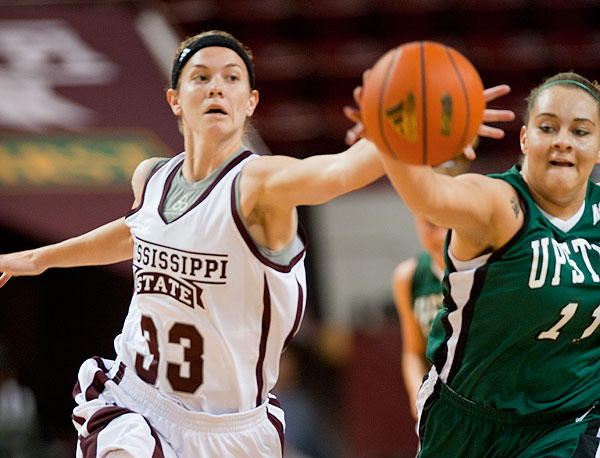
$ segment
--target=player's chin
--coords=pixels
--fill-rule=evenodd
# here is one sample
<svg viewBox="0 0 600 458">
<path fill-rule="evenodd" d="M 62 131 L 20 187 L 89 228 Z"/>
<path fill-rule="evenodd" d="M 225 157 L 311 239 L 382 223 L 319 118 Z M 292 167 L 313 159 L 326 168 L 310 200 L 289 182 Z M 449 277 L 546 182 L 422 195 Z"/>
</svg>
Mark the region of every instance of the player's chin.
<svg viewBox="0 0 600 458">
<path fill-rule="evenodd" d="M 211 119 L 203 124 L 203 133 L 212 136 L 224 136 L 230 133 L 232 129 L 231 123 L 224 119 Z"/>
<path fill-rule="evenodd" d="M 554 167 L 549 170 L 547 174 L 547 182 L 549 188 L 558 194 L 562 194 L 569 191 L 577 188 L 582 185 L 582 183 L 586 182 L 589 175 L 585 175 L 575 167 Z"/>
</svg>

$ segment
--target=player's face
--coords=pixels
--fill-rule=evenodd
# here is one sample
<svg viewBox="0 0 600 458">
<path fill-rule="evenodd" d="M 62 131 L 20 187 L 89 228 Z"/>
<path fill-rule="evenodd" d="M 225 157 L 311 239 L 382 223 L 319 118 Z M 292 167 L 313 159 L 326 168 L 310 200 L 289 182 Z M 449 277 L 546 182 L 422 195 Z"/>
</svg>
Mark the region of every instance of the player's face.
<svg viewBox="0 0 600 458">
<path fill-rule="evenodd" d="M 187 128 L 205 135 L 243 134 L 245 119 L 252 115 L 258 102 L 258 91 L 250 90 L 248 73 L 244 62 L 238 54 L 229 48 L 217 47 L 208 47 L 200 50 L 193 55 L 185 65 L 180 76 L 179 91 L 169 90 L 168 94 L 169 102 L 174 113 L 182 116 L 183 123 Z"/>
<path fill-rule="evenodd" d="M 521 148 L 526 157 L 524 171 L 526 182 L 538 195 L 553 200 L 567 202 L 572 198 L 586 192 L 587 181 L 595 164 L 600 161 L 600 119 L 598 103 L 592 96 L 581 89 L 554 85 L 543 90 L 536 98 L 530 114 L 528 126 L 521 128 Z"/>
</svg>

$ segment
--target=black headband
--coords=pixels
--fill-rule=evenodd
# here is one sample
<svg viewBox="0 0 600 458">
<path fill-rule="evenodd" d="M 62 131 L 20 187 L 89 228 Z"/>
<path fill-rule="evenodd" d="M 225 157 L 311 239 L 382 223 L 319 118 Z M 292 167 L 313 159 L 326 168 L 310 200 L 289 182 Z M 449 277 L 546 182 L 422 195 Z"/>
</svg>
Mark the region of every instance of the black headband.
<svg viewBox="0 0 600 458">
<path fill-rule="evenodd" d="M 173 66 L 171 74 L 171 88 L 175 89 L 177 85 L 180 75 L 182 69 L 188 60 L 199 50 L 206 47 L 223 47 L 231 49 L 241 57 L 247 68 L 249 76 L 249 80 L 251 89 L 255 89 L 255 78 L 253 65 L 248 55 L 236 41 L 228 37 L 220 35 L 206 35 L 195 40 L 182 50 Z"/>
</svg>

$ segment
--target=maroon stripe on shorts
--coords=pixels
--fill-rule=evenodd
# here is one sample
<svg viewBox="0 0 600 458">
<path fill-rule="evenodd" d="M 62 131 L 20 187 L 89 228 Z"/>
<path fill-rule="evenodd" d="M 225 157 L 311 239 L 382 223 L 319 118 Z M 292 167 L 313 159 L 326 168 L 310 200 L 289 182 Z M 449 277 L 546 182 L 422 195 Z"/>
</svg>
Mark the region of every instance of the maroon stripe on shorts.
<svg viewBox="0 0 600 458">
<path fill-rule="evenodd" d="M 79 381 L 77 381 L 74 387 L 72 394 L 73 398 L 74 398 L 79 394 L 82 392 L 81 387 Z"/>
<path fill-rule="evenodd" d="M 270 293 L 266 276 L 265 273 L 264 278 L 263 307 L 262 325 L 261 334 L 261 339 L 259 349 L 259 356 L 256 367 L 257 390 L 256 407 L 260 406 L 262 403 L 262 394 L 264 382 L 264 377 L 263 373 L 264 367 L 264 362 L 271 318 L 271 304 Z"/>
<path fill-rule="evenodd" d="M 123 378 L 126 366 L 121 362 L 118 370 L 114 377 L 112 378 L 113 382 L 114 382 L 118 385 L 122 379 Z"/>
<path fill-rule="evenodd" d="M 280 409 L 283 410 L 281 405 L 278 399 L 274 397 L 269 397 L 268 403 L 275 406 Z"/>
<path fill-rule="evenodd" d="M 88 435 L 84 437 L 82 436 L 79 437 L 80 446 L 83 454 L 83 458 L 97 458 L 97 441 L 99 433 L 106 428 L 109 423 L 116 418 L 131 411 L 127 409 L 114 406 L 116 407 L 107 407 L 99 410 L 90 417 L 87 426 Z"/>
<path fill-rule="evenodd" d="M 267 413 L 268 419 L 269 419 L 272 424 L 273 424 L 277 431 L 280 439 L 282 454 L 283 456 L 284 444 L 284 430 L 283 425 L 279 419 L 274 415 L 268 412 Z"/>
<path fill-rule="evenodd" d="M 76 424 L 83 425 L 85 422 L 85 418 L 77 416 L 73 414 L 71 416 L 73 422 L 78 423 Z"/>
<path fill-rule="evenodd" d="M 155 440 L 155 448 L 153 453 L 152 458 L 165 458 L 164 453 L 163 451 L 161 442 L 156 431 L 150 424 L 147 419 L 146 421 L 147 423 L 150 428 L 152 436 Z"/>
<path fill-rule="evenodd" d="M 80 436 L 79 439 L 82 452 L 84 458 L 97 458 L 97 444 L 98 436 L 109 424 L 113 420 L 125 414 L 131 413 L 135 413 L 128 409 L 115 406 L 111 406 L 99 410 L 90 417 L 87 424 L 88 435 L 84 437 Z M 158 434 L 148 421 L 144 418 L 148 426 L 155 441 L 155 447 L 153 453 L 152 458 L 164 458 L 164 454 Z"/>
<path fill-rule="evenodd" d="M 109 379 L 107 375 L 108 369 L 100 357 L 96 356 L 92 358 L 98 367 L 98 369 L 95 373 L 91 384 L 87 388 L 85 392 L 85 399 L 88 401 L 95 399 L 104 391 L 106 383 Z M 78 380 L 73 391 L 73 397 L 82 392 L 81 386 Z"/>
<path fill-rule="evenodd" d="M 92 382 L 86 390 L 85 394 L 85 398 L 88 402 L 93 399 L 97 399 L 102 392 L 104 391 L 106 383 L 109 379 L 105 373 L 98 369 L 94 375 Z"/>
<path fill-rule="evenodd" d="M 96 356 L 92 357 L 92 358 L 96 363 L 100 369 L 104 372 L 108 372 L 108 370 L 104 363 L 104 362 L 100 357 Z"/>
</svg>

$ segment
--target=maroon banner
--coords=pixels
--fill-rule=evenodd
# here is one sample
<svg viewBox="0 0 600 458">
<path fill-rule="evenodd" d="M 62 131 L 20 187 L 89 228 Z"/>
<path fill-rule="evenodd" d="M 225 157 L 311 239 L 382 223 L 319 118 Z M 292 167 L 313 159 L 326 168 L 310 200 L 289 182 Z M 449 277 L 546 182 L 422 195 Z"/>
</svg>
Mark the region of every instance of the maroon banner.
<svg viewBox="0 0 600 458">
<path fill-rule="evenodd" d="M 150 156 L 171 156 L 182 149 L 182 139 L 165 96 L 168 78 L 158 65 L 136 29 L 139 11 L 127 4 L 19 6 L 0 6 L 0 225 L 48 242 L 79 234 L 123 215 L 131 207 L 132 197 L 129 181 L 136 164 Z"/>
</svg>

